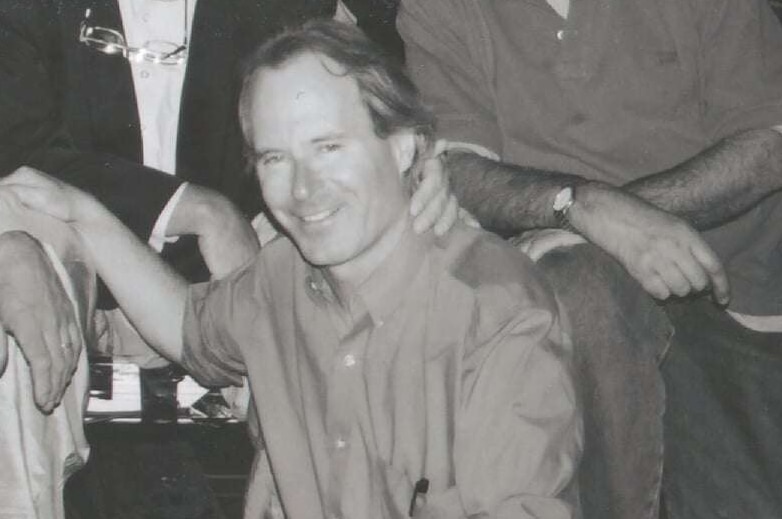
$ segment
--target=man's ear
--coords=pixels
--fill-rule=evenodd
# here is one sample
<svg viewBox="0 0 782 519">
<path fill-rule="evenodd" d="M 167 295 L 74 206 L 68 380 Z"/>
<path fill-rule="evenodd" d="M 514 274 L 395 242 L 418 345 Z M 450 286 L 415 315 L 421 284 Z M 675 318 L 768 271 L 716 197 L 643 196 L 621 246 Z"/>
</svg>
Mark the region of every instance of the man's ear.
<svg viewBox="0 0 782 519">
<path fill-rule="evenodd" d="M 402 176 L 411 168 L 415 159 L 417 147 L 416 146 L 416 137 L 415 132 L 411 129 L 402 129 L 389 136 L 389 141 L 399 174 Z"/>
</svg>

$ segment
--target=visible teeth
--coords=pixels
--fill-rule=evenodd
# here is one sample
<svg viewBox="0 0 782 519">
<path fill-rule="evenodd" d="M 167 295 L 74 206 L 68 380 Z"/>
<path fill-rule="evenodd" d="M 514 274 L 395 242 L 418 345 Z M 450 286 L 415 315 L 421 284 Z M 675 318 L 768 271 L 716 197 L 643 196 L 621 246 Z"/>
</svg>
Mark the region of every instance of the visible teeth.
<svg viewBox="0 0 782 519">
<path fill-rule="evenodd" d="M 325 219 L 332 214 L 332 210 L 327 210 L 322 212 L 302 217 L 305 222 L 309 223 L 321 221 Z"/>
</svg>

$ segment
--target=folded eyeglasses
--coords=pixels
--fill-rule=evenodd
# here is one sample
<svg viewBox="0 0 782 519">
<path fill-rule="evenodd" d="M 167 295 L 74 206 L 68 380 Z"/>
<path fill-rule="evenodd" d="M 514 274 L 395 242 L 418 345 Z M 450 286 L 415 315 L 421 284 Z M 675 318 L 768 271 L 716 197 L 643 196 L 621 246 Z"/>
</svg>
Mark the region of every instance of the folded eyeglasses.
<svg viewBox="0 0 782 519">
<path fill-rule="evenodd" d="M 130 61 L 139 62 L 144 61 L 164 65 L 178 65 L 186 61 L 188 49 L 188 1 L 184 0 L 184 21 L 183 42 L 178 45 L 170 41 L 154 40 L 148 41 L 141 47 L 133 47 L 128 45 L 123 34 L 116 30 L 90 24 L 91 9 L 85 10 L 85 16 L 80 25 L 79 34 L 79 41 L 88 47 L 108 55 L 119 55 Z"/>
</svg>

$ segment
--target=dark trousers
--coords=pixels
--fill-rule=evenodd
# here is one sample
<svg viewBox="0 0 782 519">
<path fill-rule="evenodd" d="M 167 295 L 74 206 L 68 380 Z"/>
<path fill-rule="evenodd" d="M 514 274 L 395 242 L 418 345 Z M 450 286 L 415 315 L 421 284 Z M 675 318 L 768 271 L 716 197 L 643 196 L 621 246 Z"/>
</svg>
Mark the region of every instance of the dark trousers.
<svg viewBox="0 0 782 519">
<path fill-rule="evenodd" d="M 670 519 L 712 519 L 716 518 L 755 519 L 782 518 L 782 334 L 753 332 L 740 325 L 725 312 L 704 300 L 668 305 L 668 313 L 675 326 L 675 336 L 662 368 L 668 396 L 665 423 L 666 446 L 664 488 L 666 506 Z"/>
<path fill-rule="evenodd" d="M 585 441 L 584 453 L 578 477 L 584 519 L 657 519 L 663 460 L 663 418 L 665 394 L 659 368 L 659 364 L 669 345 L 671 325 L 663 310 L 619 264 L 593 245 L 580 245 L 569 249 L 552 251 L 537 262 L 553 286 L 571 324 L 577 386 L 583 404 Z"/>
</svg>

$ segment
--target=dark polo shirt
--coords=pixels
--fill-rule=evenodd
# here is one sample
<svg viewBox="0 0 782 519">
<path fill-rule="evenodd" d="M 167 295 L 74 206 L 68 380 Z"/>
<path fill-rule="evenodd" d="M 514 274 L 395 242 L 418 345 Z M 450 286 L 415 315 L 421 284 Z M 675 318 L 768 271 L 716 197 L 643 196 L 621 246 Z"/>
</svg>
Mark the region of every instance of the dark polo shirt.
<svg viewBox="0 0 782 519">
<path fill-rule="evenodd" d="M 496 152 L 503 161 L 565 172 L 619 184 L 675 166 L 723 138 L 741 131 L 782 124 L 782 30 L 765 0 L 670 0 L 572 1 L 567 21 L 559 16 L 544 0 L 403 0 L 398 25 L 405 41 L 411 73 L 438 117 L 441 134 L 448 139 L 477 144 Z M 749 314 L 782 314 L 782 197 L 773 197 L 731 225 L 705 234 L 728 267 L 734 295 L 732 308 Z"/>
</svg>

